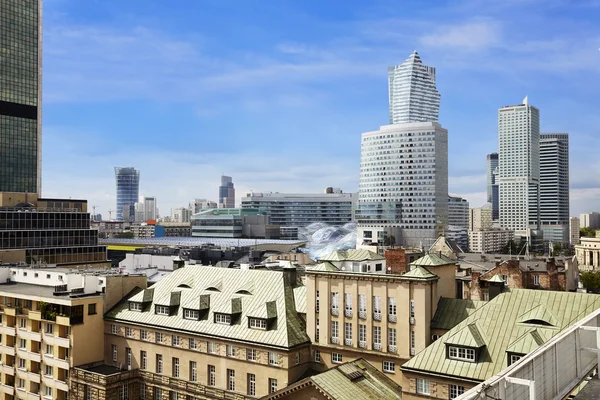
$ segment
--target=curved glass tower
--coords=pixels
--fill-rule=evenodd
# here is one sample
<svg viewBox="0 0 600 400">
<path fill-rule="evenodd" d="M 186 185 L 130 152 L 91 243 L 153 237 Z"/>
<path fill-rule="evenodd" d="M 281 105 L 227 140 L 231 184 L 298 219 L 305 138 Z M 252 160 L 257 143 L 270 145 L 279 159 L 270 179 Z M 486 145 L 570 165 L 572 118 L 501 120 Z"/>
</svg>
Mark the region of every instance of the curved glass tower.
<svg viewBox="0 0 600 400">
<path fill-rule="evenodd" d="M 124 221 L 124 210 L 126 206 L 128 210 L 137 203 L 139 198 L 139 184 L 140 172 L 132 167 L 115 167 L 115 176 L 117 192 L 117 206 L 116 213 L 118 221 Z"/>
</svg>

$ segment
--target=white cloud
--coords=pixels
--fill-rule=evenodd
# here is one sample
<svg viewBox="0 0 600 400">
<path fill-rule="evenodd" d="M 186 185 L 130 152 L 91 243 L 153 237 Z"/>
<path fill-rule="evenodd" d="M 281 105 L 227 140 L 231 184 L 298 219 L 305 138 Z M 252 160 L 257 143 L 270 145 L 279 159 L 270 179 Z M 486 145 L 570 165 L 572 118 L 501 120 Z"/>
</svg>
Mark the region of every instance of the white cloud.
<svg viewBox="0 0 600 400">
<path fill-rule="evenodd" d="M 418 40 L 422 45 L 430 47 L 449 47 L 451 51 L 456 48 L 472 51 L 484 49 L 497 45 L 501 39 L 501 32 L 500 25 L 494 21 L 489 20 L 487 21 L 470 21 L 454 25 L 450 25 L 439 27 L 434 33 L 422 35 Z"/>
</svg>

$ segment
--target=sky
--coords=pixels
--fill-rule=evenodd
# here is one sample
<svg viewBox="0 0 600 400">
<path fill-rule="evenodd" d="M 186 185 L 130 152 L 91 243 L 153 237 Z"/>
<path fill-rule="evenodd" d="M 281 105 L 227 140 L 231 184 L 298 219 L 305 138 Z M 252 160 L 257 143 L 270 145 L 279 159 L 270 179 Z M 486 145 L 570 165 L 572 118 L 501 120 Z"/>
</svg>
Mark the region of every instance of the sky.
<svg viewBox="0 0 600 400">
<path fill-rule="evenodd" d="M 141 169 L 140 195 L 156 196 L 161 216 L 169 215 L 171 208 L 185 206 L 194 197 L 217 201 L 221 173 L 233 177 L 238 200 L 250 191 L 316 193 L 331 185 L 352 193 L 358 191 L 361 133 L 375 130 L 388 123 L 387 66 L 399 64 L 417 49 L 424 63 L 436 67 L 438 89 L 441 94 L 440 122 L 449 132 L 449 192 L 465 197 L 473 208 L 485 204 L 485 155 L 498 150 L 497 111 L 501 106 L 520 103 L 526 95 L 540 111 L 542 132 L 567 132 L 570 136 L 571 216 L 600 207 L 600 0 L 294 0 L 44 0 L 43 91 L 43 196 L 87 199 L 106 218 L 116 207 L 115 166 Z"/>
</svg>

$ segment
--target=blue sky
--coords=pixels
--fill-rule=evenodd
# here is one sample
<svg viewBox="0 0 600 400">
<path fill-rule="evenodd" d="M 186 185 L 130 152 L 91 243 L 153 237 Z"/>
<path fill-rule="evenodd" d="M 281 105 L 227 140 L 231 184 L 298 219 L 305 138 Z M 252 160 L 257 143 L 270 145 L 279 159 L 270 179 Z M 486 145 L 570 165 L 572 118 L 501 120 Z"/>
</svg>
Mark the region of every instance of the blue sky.
<svg viewBox="0 0 600 400">
<path fill-rule="evenodd" d="M 485 155 L 497 150 L 497 108 L 518 103 L 526 96 L 541 110 L 542 131 L 570 133 L 571 179 L 571 214 L 600 209 L 600 6 L 600 0 L 454 0 L 450 1 L 278 0 L 174 0 L 44 0 L 44 62 L 43 195 L 87 198 L 105 217 L 115 206 L 114 166 L 133 166 L 141 170 L 141 194 L 157 196 L 161 215 L 168 215 L 171 208 L 185 205 L 193 197 L 216 199 L 221 172 L 234 177 L 238 199 L 248 191 L 321 192 L 326 185 L 357 192 L 361 134 L 388 123 L 387 65 L 399 64 L 416 48 L 425 63 L 437 67 L 437 82 L 441 97 L 440 123 L 449 130 L 449 192 L 465 196 L 473 208 L 485 202 Z"/>
</svg>

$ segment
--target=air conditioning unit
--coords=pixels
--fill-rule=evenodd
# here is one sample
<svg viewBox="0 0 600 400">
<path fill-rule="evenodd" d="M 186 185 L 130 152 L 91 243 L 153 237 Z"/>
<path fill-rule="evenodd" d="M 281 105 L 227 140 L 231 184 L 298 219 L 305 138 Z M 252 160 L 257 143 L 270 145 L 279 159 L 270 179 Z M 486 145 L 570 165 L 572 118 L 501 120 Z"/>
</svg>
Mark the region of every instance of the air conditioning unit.
<svg viewBox="0 0 600 400">
<path fill-rule="evenodd" d="M 415 323 L 415 319 L 414 317 L 410 317 L 410 321 L 409 321 L 411 325 L 414 325 Z"/>
<path fill-rule="evenodd" d="M 415 350 L 416 349 L 412 348 L 410 350 L 410 356 L 414 356 L 415 354 Z"/>
</svg>

